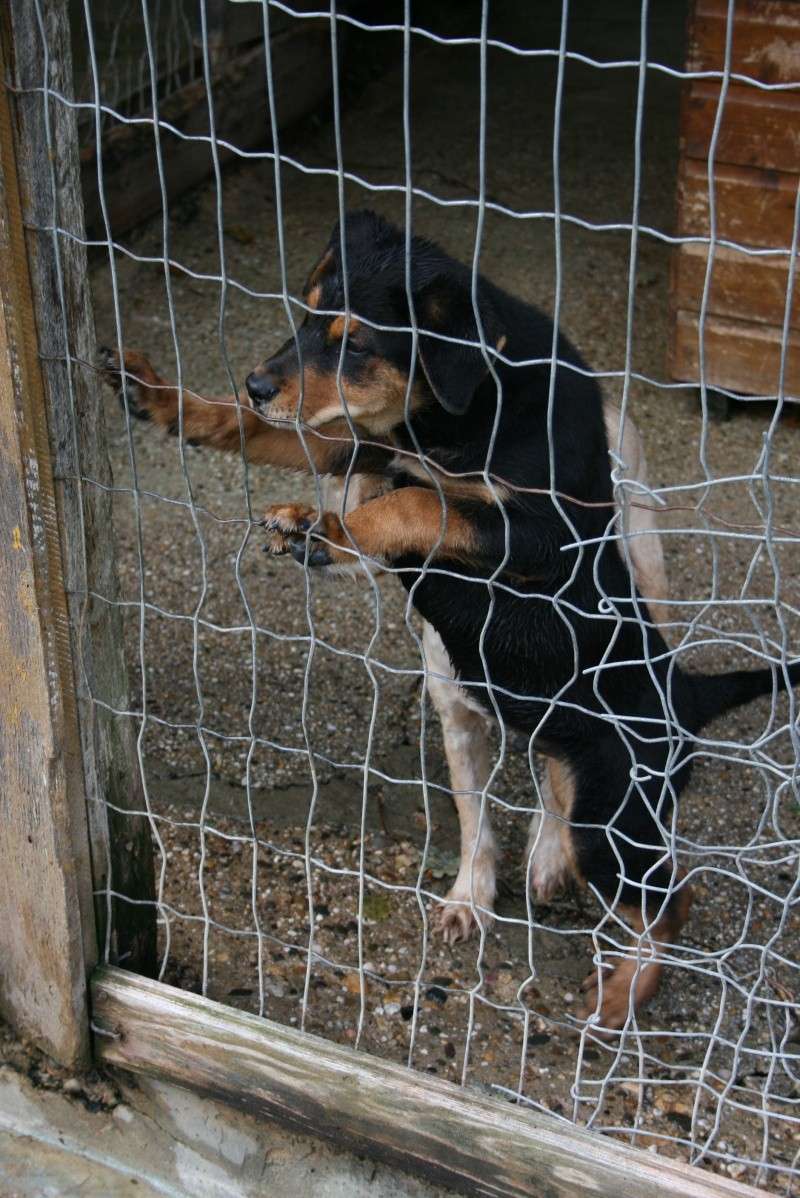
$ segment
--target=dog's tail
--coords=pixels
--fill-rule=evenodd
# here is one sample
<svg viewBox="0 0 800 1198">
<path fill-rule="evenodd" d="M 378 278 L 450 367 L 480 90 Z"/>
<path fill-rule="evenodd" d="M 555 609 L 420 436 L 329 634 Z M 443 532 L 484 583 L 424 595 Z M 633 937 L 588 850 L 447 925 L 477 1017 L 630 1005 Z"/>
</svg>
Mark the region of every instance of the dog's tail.
<svg viewBox="0 0 800 1198">
<path fill-rule="evenodd" d="M 692 679 L 695 699 L 695 731 L 698 731 L 716 717 L 772 691 L 775 685 L 780 692 L 800 684 L 800 660 L 788 665 L 785 672 L 781 669 L 738 670 L 716 675 L 694 675 Z"/>
</svg>

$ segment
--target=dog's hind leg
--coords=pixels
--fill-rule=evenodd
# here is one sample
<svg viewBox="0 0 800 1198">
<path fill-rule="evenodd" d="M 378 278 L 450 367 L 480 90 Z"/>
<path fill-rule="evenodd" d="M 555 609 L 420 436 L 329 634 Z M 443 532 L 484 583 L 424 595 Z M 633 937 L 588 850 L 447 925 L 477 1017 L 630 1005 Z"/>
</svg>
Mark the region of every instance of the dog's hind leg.
<svg viewBox="0 0 800 1198">
<path fill-rule="evenodd" d="M 671 837 L 671 798 L 663 794 L 664 783 L 656 774 L 664 771 L 664 761 L 657 749 L 652 751 L 646 765 L 654 772 L 651 778 L 632 784 L 629 751 L 615 732 L 600 735 L 571 762 L 575 795 L 570 829 L 579 873 L 602 900 L 607 912 L 595 930 L 595 946 L 600 958 L 583 985 L 586 996 L 584 1017 L 594 1016 L 599 1031 L 621 1029 L 657 991 L 671 946 L 675 944 L 688 917 L 692 896 L 684 869 L 677 864 Z"/>
<path fill-rule="evenodd" d="M 530 886 L 537 901 L 547 903 L 575 874 L 575 862 L 569 826 L 574 796 L 572 776 L 566 764 L 554 758 L 547 758 L 541 785 L 543 811 L 533 816 L 529 832 L 526 859 L 529 863 Z M 627 497 L 620 514 L 637 588 L 650 605 L 650 615 L 654 623 L 663 624 L 669 620 L 667 578 L 661 539 L 657 530 L 657 510 L 645 497 L 634 506 Z M 648 471 L 644 448 L 637 426 L 629 416 L 625 419 L 620 446 L 620 409 L 606 399 L 603 409 L 608 445 L 615 453 L 619 445 L 626 477 L 648 485 Z M 624 559 L 624 548 L 620 544 L 620 551 Z"/>
<path fill-rule="evenodd" d="M 491 770 L 488 718 L 476 705 L 472 705 L 456 681 L 451 662 L 438 633 L 426 621 L 423 632 L 423 644 L 428 675 L 428 690 L 441 722 L 452 791 L 460 822 L 461 854 L 459 870 L 454 884 L 437 912 L 436 925 L 447 941 L 453 943 L 470 935 L 477 920 L 486 925 L 492 918 L 496 888 L 496 846 L 485 804 L 481 812 L 481 794 Z"/>
<path fill-rule="evenodd" d="M 623 501 L 620 511 L 622 530 L 638 590 L 649 605 L 650 616 L 654 623 L 661 625 L 669 622 L 668 587 L 662 542 L 658 532 L 657 508 L 645 494 L 632 503 L 630 491 L 622 488 L 619 494 Z M 619 445 L 623 463 L 621 475 L 648 486 L 648 468 L 643 444 L 638 428 L 629 415 L 626 419 L 622 431 L 621 446 L 619 441 L 621 412 L 615 404 L 607 400 L 603 404 L 604 420 L 609 447 L 615 454 Z M 625 561 L 624 545 L 620 543 L 620 551 Z"/>
<path fill-rule="evenodd" d="M 630 1016 L 648 1002 L 658 990 L 664 968 L 662 960 L 669 946 L 675 944 L 688 917 L 692 899 L 691 887 L 682 881 L 686 871 L 677 868 L 673 875 L 668 867 L 661 867 L 650 879 L 654 886 L 671 893 L 658 914 L 644 917 L 640 906 L 619 905 L 615 912 L 624 917 L 633 934 L 633 942 L 628 950 L 618 956 L 612 968 L 596 964 L 583 983 L 584 1002 L 582 1014 L 586 1019 L 596 1015 L 598 1031 L 616 1030 L 624 1026 Z M 652 907 L 660 905 L 656 899 Z"/>
</svg>

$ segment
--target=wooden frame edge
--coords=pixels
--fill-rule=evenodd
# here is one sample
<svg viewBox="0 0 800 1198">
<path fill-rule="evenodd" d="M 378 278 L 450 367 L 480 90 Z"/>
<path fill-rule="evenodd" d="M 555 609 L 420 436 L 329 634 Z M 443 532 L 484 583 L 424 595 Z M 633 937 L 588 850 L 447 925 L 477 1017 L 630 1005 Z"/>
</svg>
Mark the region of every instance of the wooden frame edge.
<svg viewBox="0 0 800 1198">
<path fill-rule="evenodd" d="M 87 974 L 97 959 L 85 795 L 62 556 L 63 547 L 54 480 L 34 286 L 27 249 L 13 105 L 5 80 L 14 49 L 8 10 L 0 11 L 0 438 L 0 525 L 5 553 L 0 568 L 0 757 L 3 761 L 3 809 L 0 859 L 0 1007 L 17 1029 L 65 1066 L 77 1067 L 89 1062 Z"/>
<path fill-rule="evenodd" d="M 237 1109 L 279 1120 L 300 1131 L 373 1156 L 471 1195 L 559 1198 L 675 1198 L 757 1198 L 763 1191 L 624 1145 L 561 1120 L 497 1100 L 433 1077 L 115 968 L 102 967 L 92 975 L 92 997 L 98 1062 L 149 1075 L 234 1105 Z"/>
<path fill-rule="evenodd" d="M 2 14 L 8 79 L 13 89 L 2 97 L 10 105 L 12 149 L 24 222 L 19 254 L 26 253 L 37 348 L 37 400 L 42 406 L 43 447 L 49 442 L 48 474 L 59 541 L 66 606 L 59 630 L 71 683 L 70 703 L 77 712 L 78 737 L 74 738 L 78 840 L 74 858 L 79 865 L 85 858 L 89 905 L 94 897 L 94 926 L 87 929 L 86 955 L 91 968 L 98 959 L 98 946 L 111 961 L 124 960 L 129 968 L 149 975 L 157 969 L 155 891 L 151 829 L 136 753 L 134 720 L 113 713 L 131 708 L 124 652 L 113 524 L 112 480 L 103 410 L 108 401 L 95 371 L 96 343 L 86 247 L 80 237 L 53 236 L 51 226 L 80 234 L 85 229 L 75 111 L 54 97 L 74 94 L 67 0 L 40 0 L 41 25 L 32 19 L 30 0 L 9 0 Z M 53 91 L 46 104 L 40 90 L 47 60 L 47 80 Z"/>
</svg>

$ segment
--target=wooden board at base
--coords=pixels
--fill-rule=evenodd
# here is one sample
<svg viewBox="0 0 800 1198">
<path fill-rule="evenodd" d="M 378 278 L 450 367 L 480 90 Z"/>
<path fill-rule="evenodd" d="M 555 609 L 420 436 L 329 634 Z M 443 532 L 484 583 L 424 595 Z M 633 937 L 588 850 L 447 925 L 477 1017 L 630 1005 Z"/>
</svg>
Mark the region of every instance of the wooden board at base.
<svg viewBox="0 0 800 1198">
<path fill-rule="evenodd" d="M 116 969 L 102 968 L 92 976 L 93 1020 L 106 1034 L 97 1037 L 97 1055 L 104 1064 L 142 1073 L 227 1102 L 256 1115 L 278 1119 L 301 1131 L 390 1162 L 471 1195 L 522 1198 L 758 1198 L 764 1192 L 576 1127 L 567 1121 L 516 1106 L 244 1012 Z"/>
</svg>

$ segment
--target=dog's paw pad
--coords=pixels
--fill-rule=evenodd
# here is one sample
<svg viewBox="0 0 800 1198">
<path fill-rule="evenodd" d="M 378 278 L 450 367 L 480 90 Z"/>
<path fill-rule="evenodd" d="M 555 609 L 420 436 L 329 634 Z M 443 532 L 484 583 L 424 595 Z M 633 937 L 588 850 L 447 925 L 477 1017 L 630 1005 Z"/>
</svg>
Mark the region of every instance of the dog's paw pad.
<svg viewBox="0 0 800 1198">
<path fill-rule="evenodd" d="M 306 556 L 306 539 L 291 539 L 289 549 L 296 561 L 311 568 L 323 567 L 331 564 L 331 558 L 328 548 L 325 544 L 311 540 L 308 544 L 308 550 Z"/>
</svg>

